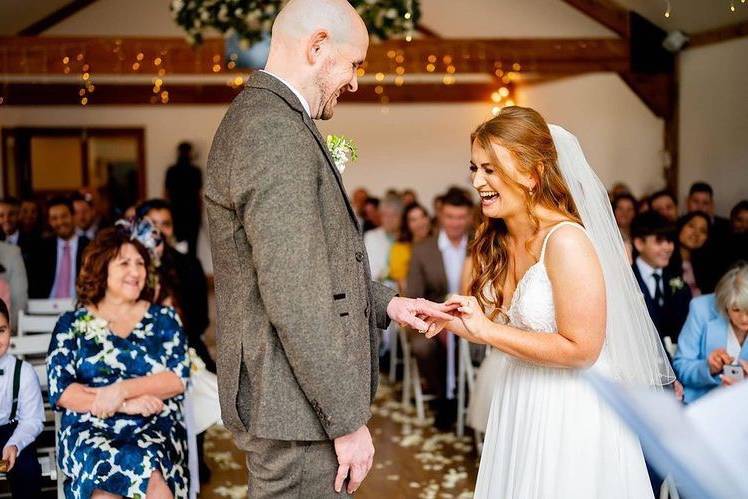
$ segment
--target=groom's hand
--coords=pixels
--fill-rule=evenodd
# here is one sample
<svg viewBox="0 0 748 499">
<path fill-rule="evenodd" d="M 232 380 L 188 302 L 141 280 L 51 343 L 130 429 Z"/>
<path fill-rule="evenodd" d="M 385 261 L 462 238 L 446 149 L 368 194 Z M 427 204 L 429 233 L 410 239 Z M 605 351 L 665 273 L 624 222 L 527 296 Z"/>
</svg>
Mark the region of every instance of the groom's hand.
<svg viewBox="0 0 748 499">
<path fill-rule="evenodd" d="M 352 495 L 359 487 L 367 475 L 373 463 L 374 449 L 371 436 L 366 425 L 351 433 L 334 439 L 334 446 L 339 466 L 334 486 L 336 492 L 340 493 L 345 480 L 349 478 L 347 492 Z"/>
<path fill-rule="evenodd" d="M 438 334 L 447 322 L 455 318 L 448 313 L 458 307 L 455 305 L 438 304 L 421 298 L 415 299 L 396 297 L 389 302 L 387 309 L 388 316 L 402 326 L 417 330 L 423 333 L 427 332 L 431 335 Z"/>
</svg>

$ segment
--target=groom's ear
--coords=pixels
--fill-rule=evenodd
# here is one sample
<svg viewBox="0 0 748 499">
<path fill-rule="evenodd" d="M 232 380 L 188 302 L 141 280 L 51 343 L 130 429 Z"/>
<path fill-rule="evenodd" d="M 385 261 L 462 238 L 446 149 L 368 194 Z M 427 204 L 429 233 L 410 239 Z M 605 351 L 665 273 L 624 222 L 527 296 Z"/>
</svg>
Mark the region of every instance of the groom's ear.
<svg viewBox="0 0 748 499">
<path fill-rule="evenodd" d="M 314 65 L 319 61 L 322 54 L 327 43 L 329 43 L 330 39 L 329 33 L 325 30 L 319 30 L 314 32 L 309 39 L 306 53 L 309 64 Z"/>
</svg>

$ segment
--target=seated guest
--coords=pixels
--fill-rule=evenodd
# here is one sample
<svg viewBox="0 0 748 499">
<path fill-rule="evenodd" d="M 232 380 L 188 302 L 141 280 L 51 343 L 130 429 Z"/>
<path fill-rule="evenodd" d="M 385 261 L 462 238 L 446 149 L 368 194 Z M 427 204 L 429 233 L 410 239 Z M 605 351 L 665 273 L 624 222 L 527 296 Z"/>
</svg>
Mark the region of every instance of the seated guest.
<svg viewBox="0 0 748 499">
<path fill-rule="evenodd" d="M 649 199 L 649 205 L 652 210 L 658 213 L 667 220 L 672 223 L 675 223 L 678 217 L 677 198 L 667 190 L 661 190 L 651 195 Z"/>
<path fill-rule="evenodd" d="M 39 239 L 41 236 L 41 222 L 39 214 L 39 208 L 37 203 L 34 199 L 28 198 L 21 199 L 18 220 L 20 233 L 33 236 L 34 239 Z"/>
<path fill-rule="evenodd" d="M 674 229 L 670 222 L 655 212 L 649 212 L 636 217 L 632 224 L 632 237 L 635 251 L 632 269 L 643 294 L 650 316 L 662 338 L 668 336 L 675 343 L 687 315 L 691 294 L 679 271 L 669 266 L 674 250 Z"/>
<path fill-rule="evenodd" d="M 731 220 L 731 230 L 732 234 L 744 234 L 748 233 L 748 200 L 742 200 L 736 204 L 731 211 L 730 222 Z"/>
<path fill-rule="evenodd" d="M 360 187 L 355 189 L 350 197 L 352 205 L 356 214 L 356 217 L 358 221 L 360 226 L 363 227 L 364 223 L 364 217 L 366 205 L 369 195 L 365 188 Z"/>
<path fill-rule="evenodd" d="M 380 205 L 379 211 L 381 224 L 378 228 L 368 231 L 364 236 L 364 242 L 367 252 L 370 265 L 372 279 L 382 282 L 389 280 L 389 258 L 391 247 L 399 235 L 402 212 L 402 204 L 399 196 L 388 196 Z"/>
<path fill-rule="evenodd" d="M 20 203 L 16 198 L 8 198 L 0 199 L 0 232 L 5 234 L 5 242 L 19 247 L 27 264 L 30 253 L 38 242 L 39 237 L 37 232 L 30 232 L 22 230 L 19 217 L 20 209 Z"/>
<path fill-rule="evenodd" d="M 2 447 L 2 458 L 7 467 L 2 471 L 7 473 L 12 497 L 16 499 L 22 498 L 35 499 L 41 496 L 41 469 L 36 453 L 35 440 L 42 431 L 45 417 L 40 384 L 36 373 L 31 365 L 7 353 L 11 335 L 9 313 L 6 303 L 0 300 L 0 447 Z"/>
<path fill-rule="evenodd" d="M 151 199 L 141 204 L 137 210 L 138 217 L 150 220 L 163 236 L 163 243 L 155 249 L 159 257 L 158 274 L 163 287 L 163 292 L 156 296 L 156 302 L 163 303 L 167 298 L 171 298 L 171 304 L 178 310 L 189 345 L 205 363 L 208 370 L 215 373 L 216 366 L 202 338 L 209 325 L 208 292 L 207 280 L 201 262 L 196 256 L 181 253 L 173 247 L 176 243 L 171 206 L 165 199 Z"/>
<path fill-rule="evenodd" d="M 637 213 L 637 200 L 629 193 L 622 193 L 613 198 L 612 203 L 612 207 L 617 225 L 620 230 L 627 252 L 630 263 L 632 260 L 631 224 Z"/>
<path fill-rule="evenodd" d="M 363 220 L 363 225 L 362 229 L 364 233 L 374 229 L 380 226 L 381 223 L 379 211 L 380 200 L 375 197 L 368 197 L 364 205 Z"/>
<path fill-rule="evenodd" d="M 7 286 L 7 295 L 9 299 L 4 299 L 10 310 L 10 318 L 11 324 L 16 324 L 18 312 L 26 308 L 28 297 L 28 285 L 26 269 L 22 256 L 20 248 L 5 242 L 0 241 L 0 278 Z"/>
<path fill-rule="evenodd" d="M 730 233 L 730 221 L 726 218 L 715 215 L 715 208 L 713 187 L 705 182 L 695 182 L 690 187 L 686 205 L 688 213 L 700 211 L 708 215 L 711 226 L 711 238 L 715 246 L 719 248 L 724 244 Z"/>
<path fill-rule="evenodd" d="M 416 192 L 412 189 L 405 189 L 401 195 L 401 198 L 403 206 L 408 206 L 412 204 L 418 204 L 418 200 Z"/>
<path fill-rule="evenodd" d="M 34 298 L 50 298 L 54 299 L 69 298 L 74 298 L 76 293 L 75 280 L 82 261 L 82 256 L 89 239 L 76 235 L 73 220 L 73 211 L 72 204 L 67 198 L 52 198 L 47 205 L 48 222 L 53 231 L 54 235 L 41 241 L 36 249 L 32 251 L 29 261 L 28 269 L 29 275 L 29 297 Z"/>
<path fill-rule="evenodd" d="M 730 269 L 718 283 L 714 294 L 705 295 L 692 300 L 688 317 L 679 338 L 677 352 L 673 361 L 673 366 L 679 379 L 684 387 L 684 398 L 687 403 L 692 402 L 722 384 L 731 384 L 732 379 L 721 376 L 725 365 L 740 365 L 740 360 L 748 362 L 748 348 L 745 340 L 748 333 L 748 264 L 744 262 Z M 747 364 L 742 363 L 744 370 Z"/>
<path fill-rule="evenodd" d="M 182 403 L 186 384 L 190 374 L 186 338 L 173 308 L 150 304 L 152 289 L 148 286 L 150 258 L 147 250 L 131 232 L 116 227 L 101 231 L 86 251 L 77 286 L 80 307 L 61 316 L 53 332 L 47 362 L 51 407 L 62 412 L 57 451 L 66 497 L 106 498 L 117 497 L 187 497 L 189 489 L 187 467 L 187 445 Z"/>
<path fill-rule="evenodd" d="M 714 276 L 714 266 L 713 257 L 709 243 L 712 228 L 709 217 L 705 212 L 695 211 L 685 215 L 678 220 L 676 232 L 677 240 L 677 251 L 670 262 L 676 266 L 675 272 L 680 271 L 691 292 L 693 298 L 713 291 L 716 280 Z"/>
<path fill-rule="evenodd" d="M 741 260 L 748 260 L 748 200 L 742 200 L 734 206 L 731 212 L 731 232 L 726 244 L 725 261 L 728 265 L 733 264 Z"/>
<path fill-rule="evenodd" d="M 400 291 L 405 293 L 407 277 L 412 251 L 412 246 L 421 242 L 431 235 L 431 220 L 424 207 L 416 203 L 406 205 L 402 215 L 400 236 L 397 241 L 392 246 L 389 258 L 390 278 L 397 283 Z"/>
<path fill-rule="evenodd" d="M 608 194 L 611 201 L 620 196 L 626 194 L 631 195 L 631 190 L 628 185 L 622 182 L 616 182 L 611 188 Z"/>
<path fill-rule="evenodd" d="M 449 294 L 460 292 L 461 276 L 467 252 L 468 236 L 473 213 L 473 204 L 469 197 L 458 191 L 451 191 L 442 198 L 442 205 L 439 214 L 439 229 L 438 233 L 413 246 L 412 254 L 407 278 L 406 297 L 423 297 L 429 300 L 443 302 Z M 427 382 L 429 392 L 435 395 L 436 425 L 439 429 L 448 430 L 454 422 L 456 414 L 455 390 L 456 386 L 456 341 L 454 335 L 445 330 L 439 334 L 439 341 L 431 340 L 420 334 L 410 336 L 413 354 L 416 358 L 420 372 Z"/>
<path fill-rule="evenodd" d="M 71 198 L 73 206 L 73 216 L 76 232 L 79 236 L 83 236 L 92 241 L 95 237 L 96 233 L 99 229 L 96 219 L 96 213 L 94 209 L 90 195 L 86 196 L 77 192 Z"/>
</svg>

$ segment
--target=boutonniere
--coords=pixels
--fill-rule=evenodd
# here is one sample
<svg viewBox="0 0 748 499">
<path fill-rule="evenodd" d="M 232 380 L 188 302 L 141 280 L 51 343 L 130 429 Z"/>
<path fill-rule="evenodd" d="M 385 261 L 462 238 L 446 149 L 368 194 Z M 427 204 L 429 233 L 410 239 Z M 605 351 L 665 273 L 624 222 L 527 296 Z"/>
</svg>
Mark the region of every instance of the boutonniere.
<svg viewBox="0 0 748 499">
<path fill-rule="evenodd" d="M 358 151 L 356 146 L 352 140 L 342 136 L 332 135 L 328 135 L 326 140 L 327 145 L 336 167 L 341 174 L 343 173 L 349 161 L 356 161 L 358 158 Z"/>
<path fill-rule="evenodd" d="M 97 343 L 101 344 L 108 334 L 108 322 L 100 318 L 97 318 L 90 314 L 87 314 L 77 320 L 73 325 L 76 331 L 87 340 L 93 340 Z"/>
<path fill-rule="evenodd" d="M 675 277 L 671 279 L 670 278 L 669 285 L 670 287 L 673 292 L 675 292 L 683 288 L 685 284 L 681 277 Z"/>
</svg>

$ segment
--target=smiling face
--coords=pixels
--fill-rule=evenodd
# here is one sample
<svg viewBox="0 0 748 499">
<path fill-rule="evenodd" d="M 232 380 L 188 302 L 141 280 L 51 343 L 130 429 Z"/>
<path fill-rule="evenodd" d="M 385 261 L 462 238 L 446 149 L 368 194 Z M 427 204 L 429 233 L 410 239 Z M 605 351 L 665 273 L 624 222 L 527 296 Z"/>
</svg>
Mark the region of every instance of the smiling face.
<svg viewBox="0 0 748 499">
<path fill-rule="evenodd" d="M 49 207 L 48 214 L 48 220 L 49 224 L 56 236 L 64 240 L 70 239 L 74 234 L 74 230 L 73 215 L 69 206 L 62 204 L 57 204 Z"/>
<path fill-rule="evenodd" d="M 19 212 L 18 207 L 10 203 L 0 202 L 0 229 L 7 235 L 15 233 L 18 226 L 18 216 Z"/>
<path fill-rule="evenodd" d="M 521 175 L 517 161 L 512 153 L 503 146 L 492 143 L 491 146 L 499 165 L 494 167 L 490 154 L 475 141 L 472 147 L 471 161 L 470 168 L 473 186 L 479 193 L 481 200 L 481 208 L 484 215 L 491 218 L 506 218 L 526 212 L 526 193 L 524 188 L 529 189 L 533 187 L 535 182 L 528 175 Z M 502 169 L 501 173 L 498 168 Z"/>
<path fill-rule="evenodd" d="M 315 79 L 315 86 L 319 97 L 318 106 L 314 118 L 318 119 L 327 120 L 332 118 L 339 98 L 345 91 L 356 92 L 358 88 L 357 75 L 358 68 L 363 64 L 368 48 L 368 34 L 358 31 L 350 42 L 328 43 L 328 49 L 331 53 L 325 58 Z"/>
<path fill-rule="evenodd" d="M 674 250 L 674 245 L 673 241 L 665 237 L 657 235 L 649 235 L 642 238 L 638 237 L 634 238 L 634 244 L 639 255 L 645 263 L 656 269 L 664 268 L 668 266 L 669 262 Z"/>
<path fill-rule="evenodd" d="M 408 227 L 412 235 L 414 241 L 420 241 L 426 238 L 429 233 L 431 225 L 431 221 L 422 208 L 418 207 L 409 211 L 407 215 L 407 221 Z"/>
<path fill-rule="evenodd" d="M 109 263 L 107 269 L 107 288 L 106 293 L 109 297 L 130 302 L 137 300 L 140 296 L 144 288 L 147 275 L 144 259 L 132 244 L 123 244 L 120 248 L 119 252 Z"/>
<path fill-rule="evenodd" d="M 687 200 L 687 208 L 689 212 L 700 211 L 704 212 L 712 216 L 714 215 L 714 204 L 712 196 L 708 192 L 698 191 L 692 193 Z"/>
<path fill-rule="evenodd" d="M 701 216 L 693 216 L 681 229 L 679 235 L 679 243 L 685 248 L 692 251 L 701 248 L 706 242 L 708 235 L 708 222 Z"/>
<path fill-rule="evenodd" d="M 617 201 L 614 212 L 616 221 L 619 228 L 628 229 L 636 215 L 636 209 L 634 204 L 629 198 L 622 198 Z"/>
</svg>

